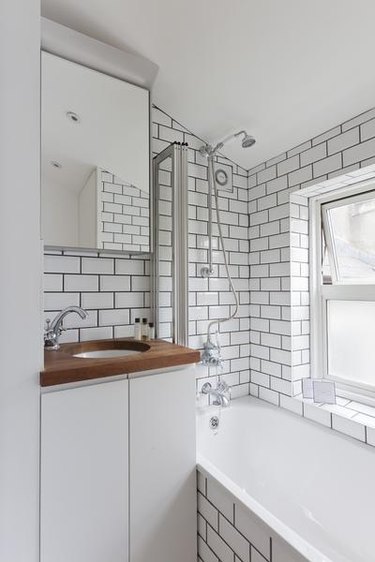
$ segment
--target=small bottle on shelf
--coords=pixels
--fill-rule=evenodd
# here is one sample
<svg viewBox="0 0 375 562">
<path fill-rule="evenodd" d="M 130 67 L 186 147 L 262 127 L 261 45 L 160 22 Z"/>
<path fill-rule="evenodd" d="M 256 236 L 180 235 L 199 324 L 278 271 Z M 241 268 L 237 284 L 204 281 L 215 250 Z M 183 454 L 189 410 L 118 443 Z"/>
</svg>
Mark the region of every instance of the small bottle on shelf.
<svg viewBox="0 0 375 562">
<path fill-rule="evenodd" d="M 152 322 L 150 322 L 148 326 L 149 336 L 149 338 L 150 340 L 155 339 L 155 330 L 154 323 Z"/>
<path fill-rule="evenodd" d="M 148 331 L 149 333 L 148 327 L 148 323 L 147 318 L 143 318 L 142 320 L 141 333 L 141 337 L 144 341 L 145 340 L 149 339 L 149 336 Z"/>
<path fill-rule="evenodd" d="M 141 327 L 140 318 L 135 318 L 134 325 L 134 339 L 137 340 L 141 340 L 142 338 Z"/>
</svg>

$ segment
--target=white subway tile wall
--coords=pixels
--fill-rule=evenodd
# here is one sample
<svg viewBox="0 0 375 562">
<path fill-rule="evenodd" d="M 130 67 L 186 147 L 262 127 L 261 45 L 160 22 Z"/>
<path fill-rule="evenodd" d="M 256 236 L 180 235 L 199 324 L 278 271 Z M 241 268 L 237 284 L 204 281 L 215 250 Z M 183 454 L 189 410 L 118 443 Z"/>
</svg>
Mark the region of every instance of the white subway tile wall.
<svg viewBox="0 0 375 562">
<path fill-rule="evenodd" d="M 150 291 L 149 256 L 139 256 L 130 257 L 125 255 L 117 257 L 90 252 L 73 255 L 68 251 L 46 253 L 44 260 L 44 301 L 45 319 L 51 318 L 64 307 L 72 304 L 81 306 L 89 312 L 88 318 L 83 321 L 77 316 L 72 315 L 66 318 L 64 325 L 66 329 L 61 336 L 61 342 L 69 342 L 132 336 L 133 332 L 132 326 L 135 317 L 146 317 L 150 319 Z"/>
<path fill-rule="evenodd" d="M 265 524 L 252 512 L 241 504 L 228 490 L 224 488 L 213 478 L 198 471 L 198 562 L 271 562 L 302 562 L 307 560 L 288 544 Z"/>
<path fill-rule="evenodd" d="M 347 428 L 332 420 L 332 412 L 311 414 L 311 408 L 292 398 L 300 395 L 302 379 L 310 374 L 310 332 L 308 234 L 308 197 L 337 188 L 336 177 L 345 174 L 342 186 L 357 180 L 356 174 L 362 174 L 365 180 L 375 160 L 375 126 L 375 108 L 322 134 L 252 169 L 248 172 L 225 158 L 218 157 L 218 162 L 232 168 L 233 191 L 220 191 L 220 205 L 225 241 L 235 286 L 239 293 L 240 307 L 238 317 L 222 325 L 220 339 L 224 361 L 223 377 L 232 388 L 232 398 L 250 393 L 270 402 L 322 420 L 324 424 L 342 431 Z M 61 341 L 71 341 L 132 335 L 132 324 L 136 316 L 150 318 L 150 260 L 148 255 L 115 257 L 91 252 L 48 252 L 45 257 L 45 314 L 48 318 L 69 304 L 80 304 L 91 312 L 85 323 L 71 319 Z M 189 148 L 189 345 L 200 349 L 205 339 L 208 321 L 228 314 L 233 302 L 226 277 L 215 224 L 213 245 L 214 249 L 215 276 L 209 279 L 201 278 L 200 269 L 208 260 L 207 221 L 207 164 L 198 151 L 203 142 L 161 110 L 153 108 L 153 155 L 157 154 L 173 142 L 188 142 Z M 161 248 L 165 286 L 160 302 L 166 337 L 170 336 L 171 289 L 168 285 L 171 261 L 169 236 L 171 207 L 167 181 L 161 197 L 160 228 L 165 234 Z M 202 367 L 198 372 L 198 389 L 214 372 Z M 366 441 L 374 443 L 373 423 L 367 422 Z M 362 440 L 362 432 L 346 430 L 352 435 Z"/>
<path fill-rule="evenodd" d="M 248 174 L 249 197 L 250 281 L 250 335 L 251 339 L 250 374 L 250 393 L 278 405 L 286 406 L 288 396 L 295 396 L 301 393 L 301 380 L 310 375 L 310 318 L 309 295 L 309 226 L 308 197 L 338 187 L 335 177 L 345 175 L 342 185 L 354 182 L 361 174 L 362 167 L 368 173 L 375 160 L 375 109 L 367 112 L 328 131 L 250 170 Z M 325 424 L 342 431 L 340 423 L 333 423 L 327 412 L 311 412 L 314 407 L 306 404 L 305 415 L 318 417 Z"/>
<path fill-rule="evenodd" d="M 219 242 L 215 211 L 213 218 L 214 275 L 209 279 L 202 277 L 200 269 L 208 263 L 208 223 L 207 200 L 208 193 L 207 162 L 200 154 L 198 149 L 203 143 L 172 119 L 167 125 L 182 132 L 179 140 L 189 143 L 188 165 L 189 189 L 189 346 L 197 348 L 201 348 L 205 340 L 209 321 L 229 316 L 234 302 L 225 273 L 224 262 Z M 232 388 L 232 396 L 239 396 L 249 393 L 249 361 L 250 345 L 249 322 L 249 253 L 247 199 L 247 172 L 229 160 L 221 157 L 216 160 L 232 169 L 232 191 L 220 191 L 220 212 L 225 246 L 228 252 L 230 270 L 240 303 L 238 317 L 221 325 L 220 332 L 220 343 L 224 360 L 221 374 L 223 378 Z M 203 368 L 198 371 L 199 387 L 208 376 L 216 376 L 216 371 Z M 165 135 L 166 126 L 165 116 L 163 116 L 163 130 Z M 156 116 L 155 121 L 159 119 L 160 111 Z"/>
<path fill-rule="evenodd" d="M 89 318 L 83 323 L 77 318 L 73 324 L 66 323 L 66 329 L 60 341 L 65 342 L 132 335 L 132 324 L 136 316 L 151 318 L 150 305 L 150 256 L 117 257 L 94 253 L 63 252 L 46 252 L 44 281 L 45 293 L 45 317 L 51 317 L 68 304 L 79 304 L 89 310 Z M 207 206 L 207 162 L 197 151 L 203 142 L 161 110 L 153 108 L 153 155 L 158 154 L 172 142 L 187 142 L 189 146 L 188 169 L 189 187 L 189 344 L 193 347 L 201 347 L 204 341 L 209 320 L 228 315 L 233 301 L 225 275 L 222 255 L 218 247 L 218 232 L 214 227 L 215 276 L 209 280 L 201 277 L 200 268 L 207 263 L 207 223 L 208 219 Z M 220 206 L 226 246 L 228 250 L 231 273 L 240 299 L 239 317 L 222 326 L 220 338 L 224 360 L 223 377 L 232 387 L 233 397 L 249 393 L 249 365 L 250 343 L 249 320 L 249 263 L 247 171 L 221 156 L 217 160 L 232 172 L 232 191 L 220 191 Z M 165 180 L 166 187 L 161 190 L 160 213 L 160 230 L 165 236 L 161 239 L 160 256 L 164 267 L 161 276 L 163 283 L 160 303 L 162 314 L 162 337 L 170 338 L 171 289 L 168 285 L 171 264 L 170 247 L 170 190 Z M 126 187 L 115 176 L 103 174 L 103 191 L 113 198 L 126 196 L 123 191 Z M 107 208 L 103 220 L 108 218 L 106 229 L 116 225 L 114 209 Z M 199 380 L 217 374 L 202 368 L 199 372 Z M 114 239 L 107 244 L 115 243 Z"/>
</svg>

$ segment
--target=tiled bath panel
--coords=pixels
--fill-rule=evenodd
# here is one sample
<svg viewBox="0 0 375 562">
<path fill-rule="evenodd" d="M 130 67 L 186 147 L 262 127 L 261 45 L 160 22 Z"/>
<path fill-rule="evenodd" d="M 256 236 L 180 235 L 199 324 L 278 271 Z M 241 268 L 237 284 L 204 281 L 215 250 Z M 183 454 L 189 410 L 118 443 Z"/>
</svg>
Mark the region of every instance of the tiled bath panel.
<svg viewBox="0 0 375 562">
<path fill-rule="evenodd" d="M 303 562 L 307 560 L 276 534 L 253 513 L 239 502 L 228 490 L 224 488 L 213 478 L 198 471 L 198 562 Z"/>
</svg>

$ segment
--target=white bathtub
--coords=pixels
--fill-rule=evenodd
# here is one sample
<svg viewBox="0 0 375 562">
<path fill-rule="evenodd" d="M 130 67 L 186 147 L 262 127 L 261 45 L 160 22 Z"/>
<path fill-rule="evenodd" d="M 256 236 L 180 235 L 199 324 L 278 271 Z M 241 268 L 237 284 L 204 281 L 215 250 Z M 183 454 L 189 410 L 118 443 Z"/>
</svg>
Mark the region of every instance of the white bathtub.
<svg viewBox="0 0 375 562">
<path fill-rule="evenodd" d="M 241 505 L 254 514 L 308 560 L 315 562 L 329 561 L 340 562 L 375 562 L 375 449 L 281 409 L 251 397 L 233 400 L 230 408 L 221 410 L 213 407 L 203 409 L 198 415 L 198 468 L 202 473 L 212 477 L 227 489 Z M 221 415 L 219 428 L 216 434 L 208 425 L 212 415 Z"/>
</svg>

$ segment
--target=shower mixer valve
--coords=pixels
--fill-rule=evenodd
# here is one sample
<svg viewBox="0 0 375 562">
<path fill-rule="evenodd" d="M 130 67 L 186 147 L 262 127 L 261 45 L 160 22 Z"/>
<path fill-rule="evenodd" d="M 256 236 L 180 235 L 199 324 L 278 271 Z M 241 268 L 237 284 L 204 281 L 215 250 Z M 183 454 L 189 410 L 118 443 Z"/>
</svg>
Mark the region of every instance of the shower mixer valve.
<svg viewBox="0 0 375 562">
<path fill-rule="evenodd" d="M 223 365 L 220 346 L 218 342 L 215 344 L 210 338 L 205 342 L 201 358 L 201 363 L 206 366 L 211 367 L 216 367 L 222 369 Z"/>
</svg>

